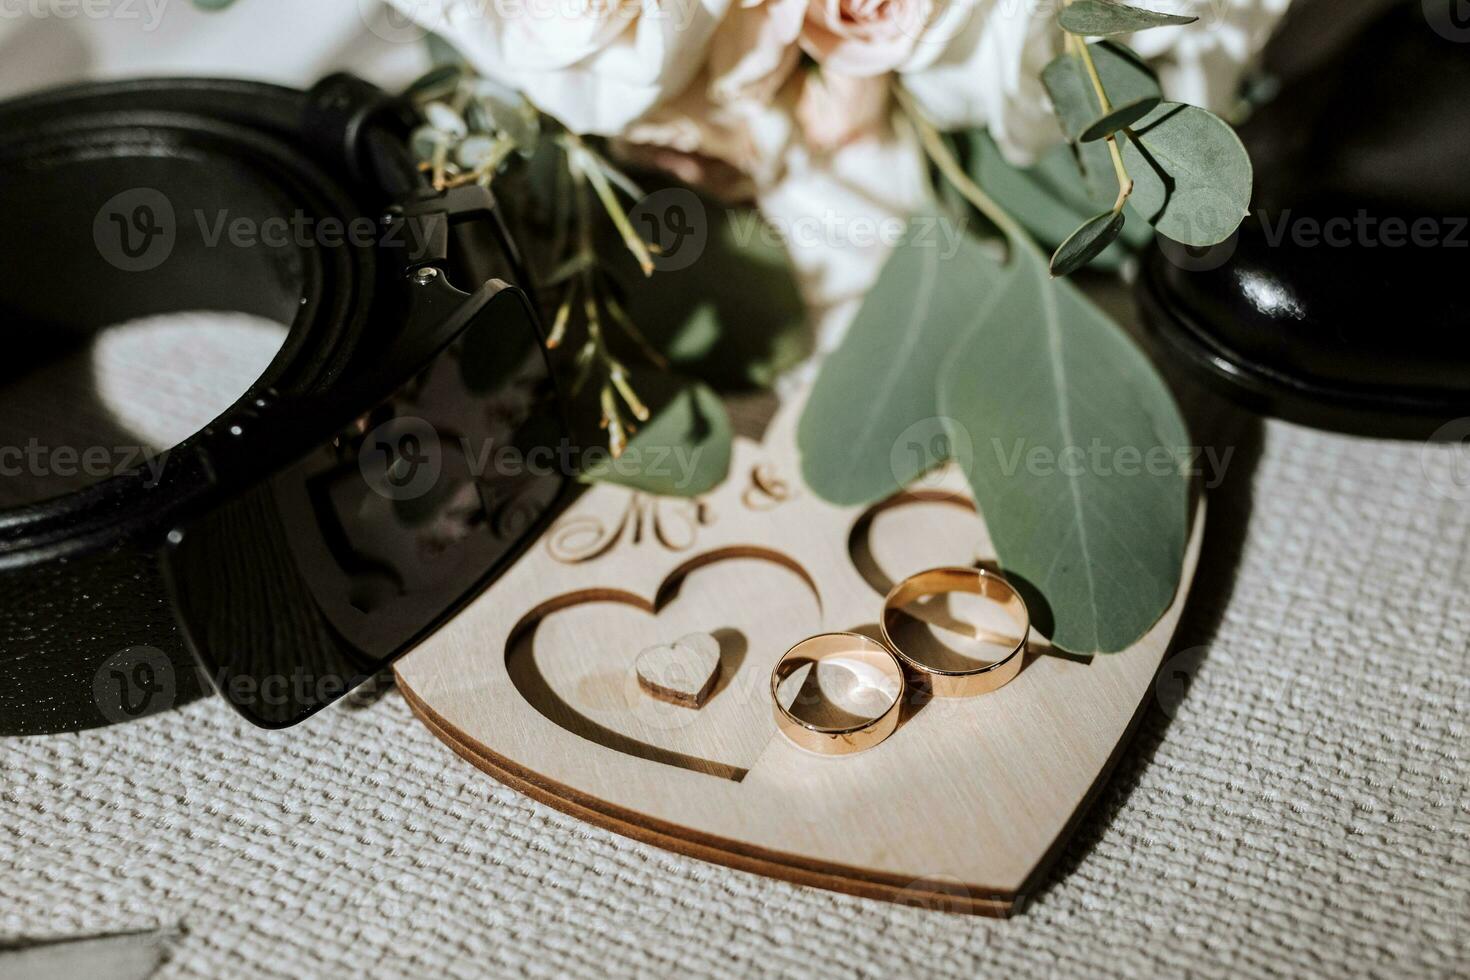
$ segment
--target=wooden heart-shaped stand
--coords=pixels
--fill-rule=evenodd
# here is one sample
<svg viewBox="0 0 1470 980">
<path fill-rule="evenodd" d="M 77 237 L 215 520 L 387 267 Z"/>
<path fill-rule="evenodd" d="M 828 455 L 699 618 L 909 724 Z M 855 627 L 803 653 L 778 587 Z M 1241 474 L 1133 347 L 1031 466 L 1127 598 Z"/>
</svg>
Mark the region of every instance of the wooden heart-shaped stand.
<svg viewBox="0 0 1470 980">
<path fill-rule="evenodd" d="M 1102 781 L 1151 690 L 1194 574 L 1203 524 L 1202 507 L 1195 516 L 1179 595 L 1157 625 L 1127 652 L 1084 659 L 1052 655 L 1038 638 L 1018 679 L 996 693 L 966 700 L 936 700 L 908 709 L 895 735 L 868 752 L 834 759 L 807 754 L 777 734 L 771 711 L 768 675 L 783 651 L 816 631 L 855 630 L 875 635 L 883 595 L 892 582 L 922 569 L 992 559 L 989 539 L 957 472 L 943 472 L 877 508 L 844 508 L 825 503 L 801 485 L 794 431 L 801 406 L 792 401 L 774 419 L 762 444 L 736 439 L 728 480 L 699 501 L 660 499 L 604 484 L 585 493 L 502 579 L 397 665 L 398 684 L 417 716 L 452 749 L 490 775 L 548 805 L 637 840 L 755 873 L 858 895 L 983 914 L 1008 915 L 1023 901 Z M 710 634 L 721 643 L 720 677 L 700 708 L 675 705 L 639 689 L 639 653 L 693 633 Z"/>
</svg>

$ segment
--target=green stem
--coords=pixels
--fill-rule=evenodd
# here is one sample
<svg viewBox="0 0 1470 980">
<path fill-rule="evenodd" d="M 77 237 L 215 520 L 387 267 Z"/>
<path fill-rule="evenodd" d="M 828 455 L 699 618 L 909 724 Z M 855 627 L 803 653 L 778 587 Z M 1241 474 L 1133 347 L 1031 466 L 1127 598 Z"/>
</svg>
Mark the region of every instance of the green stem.
<svg viewBox="0 0 1470 980">
<path fill-rule="evenodd" d="M 622 422 L 611 386 L 605 384 L 600 393 L 600 400 L 603 422 L 609 433 L 609 448 L 614 459 L 620 457 L 627 444 L 627 433 Z"/>
<path fill-rule="evenodd" d="M 569 284 L 556 312 L 552 328 L 545 341 L 545 346 L 549 349 L 555 349 L 562 343 L 576 296 L 578 288 L 578 280 L 573 279 Z"/>
<path fill-rule="evenodd" d="M 650 416 L 649 410 L 636 393 L 628 381 L 625 369 L 621 363 L 614 362 L 610 375 L 610 381 L 636 419 L 640 422 L 646 422 Z"/>
<path fill-rule="evenodd" d="M 569 152 L 576 157 L 578 169 L 590 183 L 628 248 L 637 261 L 645 277 L 651 277 L 655 268 L 647 245 L 632 226 L 626 212 L 617 198 L 596 156 L 584 146 L 576 135 L 569 132 L 567 136 Z"/>
<path fill-rule="evenodd" d="M 1119 184 L 1119 193 L 1112 210 L 1116 213 L 1122 211 L 1134 188 L 1134 182 L 1125 167 L 1115 135 L 1110 135 L 1107 140 Z"/>
<path fill-rule="evenodd" d="M 570 280 L 563 302 L 569 309 L 580 295 L 588 338 L 577 358 L 577 377 L 572 387 L 579 392 L 594 368 L 600 368 L 605 379 L 600 394 L 603 423 L 609 434 L 609 447 L 614 457 L 619 456 L 626 446 L 632 423 L 625 424 L 618 408 L 618 397 L 622 398 L 636 420 L 643 421 L 649 416 L 649 410 L 639 398 L 627 378 L 626 370 L 609 349 L 603 325 L 604 309 L 620 326 L 622 311 L 613 298 L 601 290 L 592 231 L 593 212 L 589 189 L 597 191 L 605 206 L 612 192 L 595 158 L 571 133 L 563 144 L 572 185 L 572 200 L 575 213 L 575 243 L 572 256 L 561 266 Z M 622 210 L 608 208 L 615 221 Z"/>
<path fill-rule="evenodd" d="M 1112 105 L 1107 95 L 1088 45 L 1084 40 L 1068 33 L 1065 42 L 1080 58 L 1085 68 L 1099 102 L 1101 112 L 1105 115 L 1112 111 Z M 1114 214 L 1120 212 L 1134 189 L 1134 182 L 1127 172 L 1115 134 L 1106 137 L 1119 185 L 1119 193 L 1112 210 Z"/>
<path fill-rule="evenodd" d="M 906 117 L 913 126 L 927 155 L 947 180 L 975 207 L 1011 239 L 1031 244 L 1029 237 L 1012 217 L 966 174 L 935 126 L 925 118 L 907 94 L 898 89 L 897 97 Z"/>
<path fill-rule="evenodd" d="M 661 370 L 669 370 L 669 364 L 666 358 L 654 348 L 614 295 L 610 294 L 605 297 L 605 306 L 611 318 L 640 349 L 645 357 Z"/>
<path fill-rule="evenodd" d="M 1067 43 L 1082 61 L 1098 99 L 1102 113 L 1106 114 L 1112 110 L 1112 105 L 1107 95 L 1088 45 L 1084 40 L 1068 33 L 1066 37 Z"/>
</svg>

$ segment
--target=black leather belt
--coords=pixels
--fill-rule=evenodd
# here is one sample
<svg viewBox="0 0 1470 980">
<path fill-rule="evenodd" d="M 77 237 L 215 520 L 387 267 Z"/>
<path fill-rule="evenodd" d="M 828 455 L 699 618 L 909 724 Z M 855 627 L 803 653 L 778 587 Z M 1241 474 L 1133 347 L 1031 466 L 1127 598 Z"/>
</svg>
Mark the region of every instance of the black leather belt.
<svg viewBox="0 0 1470 980">
<path fill-rule="evenodd" d="M 520 288 L 524 273 L 489 192 L 473 185 L 438 193 L 427 187 L 404 146 L 413 110 L 357 78 L 339 74 L 306 92 L 241 81 L 168 79 L 81 85 L 0 104 L 0 214 L 9 233 L 0 268 L 0 303 L 11 352 L 0 372 L 13 376 L 85 341 L 104 326 L 146 315 L 189 310 L 240 310 L 290 324 L 285 343 L 262 377 L 224 415 L 172 450 L 157 470 L 142 466 L 79 490 L 0 513 L 0 735 L 89 728 L 162 710 L 216 688 L 258 725 L 290 725 L 330 702 L 432 631 L 506 566 L 548 515 L 566 481 L 544 472 L 487 472 L 488 448 L 560 439 L 561 419 L 534 315 Z"/>
</svg>

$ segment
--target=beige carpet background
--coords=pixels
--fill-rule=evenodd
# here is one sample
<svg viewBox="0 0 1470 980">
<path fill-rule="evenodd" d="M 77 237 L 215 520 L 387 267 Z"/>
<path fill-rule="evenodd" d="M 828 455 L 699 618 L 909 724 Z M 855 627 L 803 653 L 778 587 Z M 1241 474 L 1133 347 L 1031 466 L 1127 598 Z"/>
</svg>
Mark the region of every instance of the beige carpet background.
<svg viewBox="0 0 1470 980">
<path fill-rule="evenodd" d="M 1217 492 L 1196 597 L 1137 737 L 1042 894 L 1019 919 L 995 921 L 904 908 L 800 888 L 674 856 L 578 823 L 500 786 L 455 757 L 414 720 L 395 691 L 366 707 L 341 707 L 286 735 L 253 730 L 214 701 L 109 731 L 0 742 L 0 939 L 177 925 L 184 930 L 160 975 L 582 976 L 690 974 L 1024 976 L 1464 975 L 1470 971 L 1470 765 L 1464 748 L 1470 693 L 1470 508 L 1464 447 L 1374 442 L 1237 419 L 1222 440 L 1238 447 L 1225 484 Z"/>
</svg>

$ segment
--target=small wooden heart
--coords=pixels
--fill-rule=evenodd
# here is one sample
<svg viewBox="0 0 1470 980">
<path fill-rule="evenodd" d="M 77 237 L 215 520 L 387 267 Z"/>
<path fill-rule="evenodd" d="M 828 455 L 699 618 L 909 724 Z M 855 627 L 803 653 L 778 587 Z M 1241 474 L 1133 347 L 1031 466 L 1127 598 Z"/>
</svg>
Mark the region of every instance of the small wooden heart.
<svg viewBox="0 0 1470 980">
<path fill-rule="evenodd" d="M 654 698 L 689 708 L 701 707 L 717 683 L 720 673 L 720 642 L 708 633 L 692 633 L 672 643 L 650 647 L 639 653 L 636 666 L 640 687 Z"/>
</svg>

